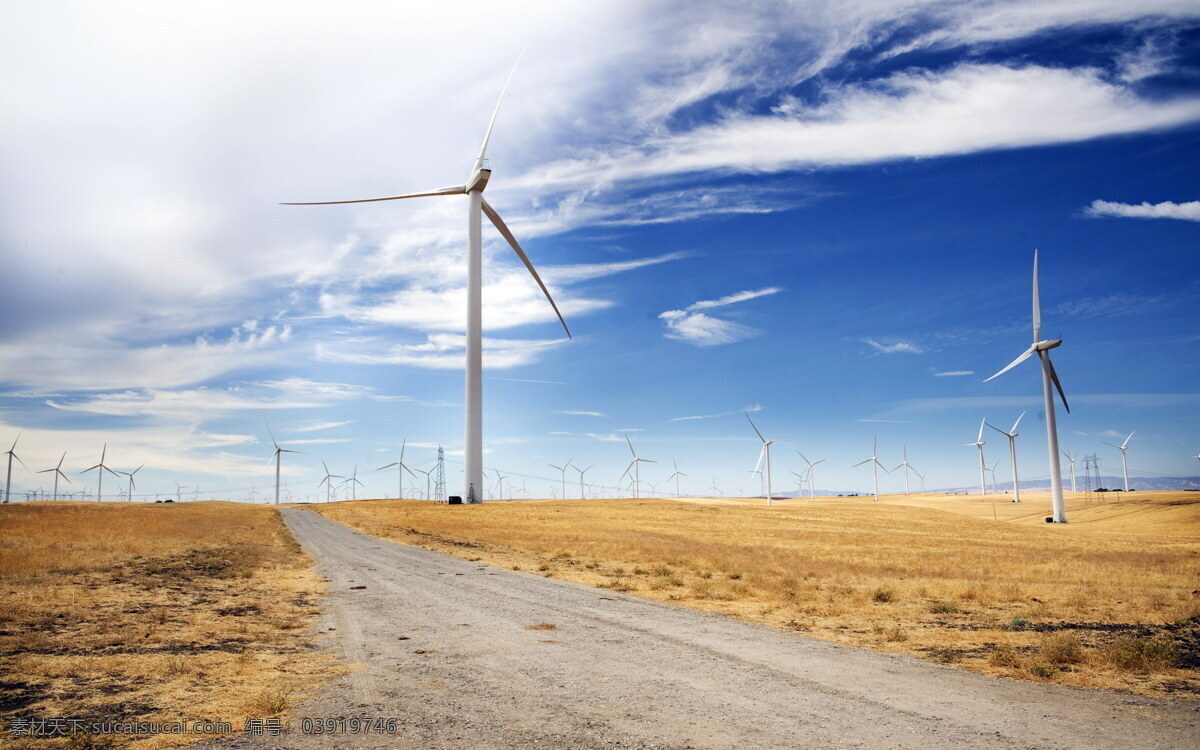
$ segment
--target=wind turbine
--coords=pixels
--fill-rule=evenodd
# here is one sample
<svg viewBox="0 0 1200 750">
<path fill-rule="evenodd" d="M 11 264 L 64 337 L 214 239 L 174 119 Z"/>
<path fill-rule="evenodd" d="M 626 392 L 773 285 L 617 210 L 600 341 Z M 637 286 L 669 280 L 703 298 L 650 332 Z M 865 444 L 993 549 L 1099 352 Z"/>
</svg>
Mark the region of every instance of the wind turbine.
<svg viewBox="0 0 1200 750">
<path fill-rule="evenodd" d="M 406 437 L 402 442 L 402 450 L 399 460 L 379 468 L 377 471 L 393 467 L 397 467 L 398 475 L 398 499 L 403 499 L 402 485 L 403 479 L 403 472 L 408 471 L 411 476 L 416 480 L 416 476 L 412 471 L 404 462 L 404 454 L 406 446 Z M 327 475 L 328 471 L 326 467 Z"/>
<path fill-rule="evenodd" d="M 5 487 L 4 503 L 9 503 L 9 496 L 11 488 L 11 478 L 12 462 L 15 458 L 28 472 L 28 467 L 23 462 L 15 453 L 15 447 L 19 438 L 23 432 L 22 430 L 15 439 L 10 450 L 6 452 L 8 459 L 7 477 Z"/>
<path fill-rule="evenodd" d="M 352 492 L 352 500 L 356 500 L 356 489 L 355 485 L 363 486 L 363 483 L 359 480 L 357 480 L 357 465 L 355 465 L 351 478 L 347 478 L 343 484 L 349 484 Z"/>
<path fill-rule="evenodd" d="M 983 447 L 986 443 L 982 440 L 984 428 L 986 422 L 986 418 L 981 420 L 978 438 L 976 442 L 967 444 L 967 446 L 974 446 L 978 448 L 979 454 L 980 479 L 981 495 L 986 495 L 987 493 L 984 475 L 986 468 L 984 460 Z"/>
<path fill-rule="evenodd" d="M 804 482 L 806 479 L 807 475 L 812 469 L 808 469 L 803 476 L 799 473 L 793 471 L 791 472 L 797 479 L 798 486 L 797 493 L 797 497 L 802 497 L 803 487 Z"/>
<path fill-rule="evenodd" d="M 431 474 L 432 470 L 425 470 L 417 469 L 416 471 L 425 475 L 427 481 L 425 495 L 424 499 L 429 501 L 430 497 L 430 492 Z"/>
<path fill-rule="evenodd" d="M 503 493 L 503 482 L 507 477 L 503 475 L 496 469 L 494 469 L 497 479 L 497 493 L 500 500 L 503 501 L 504 498 Z"/>
<path fill-rule="evenodd" d="M 1077 456 L 1069 454 L 1062 450 L 1062 454 L 1069 462 L 1069 468 L 1070 468 L 1072 492 L 1076 492 L 1076 482 L 1075 463 L 1077 459 Z"/>
<path fill-rule="evenodd" d="M 129 477 L 129 485 L 127 497 L 128 502 L 132 500 L 132 492 L 135 487 L 134 476 L 145 465 L 144 463 L 131 472 L 118 472 Z"/>
<path fill-rule="evenodd" d="M 874 483 L 874 500 L 878 502 L 878 483 L 877 472 L 878 468 L 884 468 L 885 473 L 891 473 L 878 461 L 877 454 L 877 436 L 873 441 L 873 455 L 870 457 L 852 466 L 852 468 L 868 463 L 872 464 Z"/>
<path fill-rule="evenodd" d="M 509 229 L 494 208 L 482 197 L 491 175 L 491 169 L 486 160 L 486 151 L 504 94 L 516 68 L 515 64 L 506 81 L 468 178 L 464 184 L 421 192 L 361 200 L 288 203 L 283 205 L 326 205 L 377 202 L 421 197 L 465 195 L 469 197 L 468 214 L 468 235 L 465 400 L 466 406 L 464 472 L 465 489 L 462 494 L 468 503 L 481 502 L 483 485 L 482 466 L 482 280 L 481 213 L 485 214 L 516 253 L 532 276 L 551 305 L 570 339 L 570 331 L 543 281 Z"/>
<path fill-rule="evenodd" d="M 574 467 L 579 474 L 580 480 L 580 499 L 585 499 L 584 482 L 584 476 L 587 471 L 594 467 L 590 465 L 588 468 L 580 470 L 578 467 Z"/>
<path fill-rule="evenodd" d="M 1056 387 L 1065 409 L 1069 414 L 1069 408 L 1061 384 L 1048 354 L 1049 350 L 1061 345 L 1063 340 L 1041 340 L 1041 317 L 1038 278 L 1038 255 L 1035 249 L 1033 269 L 1032 300 L 1033 344 L 1006 367 L 984 381 L 989 381 L 1006 372 L 1036 353 L 1041 363 L 1048 444 L 1049 462 L 1052 495 L 1053 523 L 1066 523 L 1065 506 L 1063 496 L 1055 408 L 1051 384 Z"/>
<path fill-rule="evenodd" d="M 328 468 L 323 459 L 322 458 L 322 463 L 325 470 L 325 476 L 317 486 L 317 490 L 323 483 L 327 488 L 327 503 L 330 502 L 332 489 L 333 485 L 331 480 L 334 478 L 345 478 L 340 475 L 333 475 L 329 472 Z"/>
<path fill-rule="evenodd" d="M 674 473 L 667 478 L 668 483 L 673 477 L 676 481 L 676 498 L 681 497 L 679 486 L 679 478 L 687 475 L 679 471 L 675 459 L 672 459 L 673 467 L 675 469 Z"/>
<path fill-rule="evenodd" d="M 57 466 L 51 469 L 42 470 L 36 473 L 45 473 L 54 472 L 54 489 L 53 500 L 57 502 L 58 494 L 58 481 L 60 476 L 64 479 L 71 483 L 66 474 L 61 471 L 61 467 L 66 455 L 65 451 Z"/>
<path fill-rule="evenodd" d="M 186 485 L 181 484 L 176 481 L 177 487 L 177 502 L 181 502 L 181 496 L 182 490 Z"/>
<path fill-rule="evenodd" d="M 826 460 L 825 458 L 811 463 L 801 452 L 797 451 L 797 452 L 809 467 L 808 480 L 810 491 L 810 499 L 814 498 L 814 482 L 815 472 L 813 467 L 818 464 Z"/>
<path fill-rule="evenodd" d="M 276 441 L 270 429 L 269 424 L 264 419 L 275 448 L 274 458 L 276 464 L 275 493 L 275 505 L 279 505 L 280 501 L 280 478 L 281 454 L 284 452 L 299 453 L 301 452 L 287 449 L 282 449 Z"/>
<path fill-rule="evenodd" d="M 908 472 L 911 471 L 916 474 L 916 471 L 907 460 L 906 449 L 906 445 L 903 451 L 904 461 L 892 470 L 895 470 L 905 466 L 904 478 L 905 476 L 905 495 L 909 496 L 909 481 Z"/>
<path fill-rule="evenodd" d="M 720 497 L 722 492 L 720 488 L 716 486 L 715 482 L 716 478 L 714 475 L 713 480 L 713 484 L 708 487 L 705 491 L 714 490 L 717 494 L 713 497 Z"/>
<path fill-rule="evenodd" d="M 631 469 L 634 471 L 634 499 L 640 499 L 640 463 L 645 462 L 656 463 L 656 461 L 640 458 L 636 453 L 626 432 L 625 436 L 633 458 L 625 471 L 621 476 L 622 480 L 629 473 Z"/>
<path fill-rule="evenodd" d="M 1120 446 L 1115 445 L 1111 443 L 1105 442 L 1105 444 L 1118 449 L 1121 451 L 1123 468 L 1124 482 L 1124 491 L 1129 493 L 1129 487 L 1127 465 L 1126 454 L 1127 446 L 1129 441 L 1135 433 L 1131 432 L 1130 434 Z"/>
<path fill-rule="evenodd" d="M 573 468 L 571 462 L 574 458 L 570 458 L 562 467 L 548 464 L 550 467 L 560 471 L 561 475 L 562 491 L 562 499 L 566 499 L 565 484 L 565 471 L 569 468 Z"/>
<path fill-rule="evenodd" d="M 991 485 L 992 495 L 997 494 L 996 476 L 995 473 L 1000 461 L 999 459 L 994 462 L 992 467 L 985 469 L 991 475 Z"/>
<path fill-rule="evenodd" d="M 1013 478 L 1013 486 L 1014 498 L 1011 502 L 1020 503 L 1017 463 L 1015 451 L 1015 440 L 1019 433 L 1017 433 L 1017 426 L 1025 414 L 1024 411 L 1018 418 L 1012 427 L 1010 431 L 1004 431 L 988 423 L 989 427 L 1007 436 L 1010 447 L 1010 460 L 1012 468 Z"/>
<path fill-rule="evenodd" d="M 928 469 L 925 473 L 917 473 L 921 480 L 922 494 L 925 494 L 926 490 L 925 489 L 925 478 L 928 473 Z"/>
<path fill-rule="evenodd" d="M 747 413 L 746 417 L 749 422 L 762 443 L 762 447 L 760 451 L 759 464 L 765 456 L 765 469 L 766 497 L 768 506 L 772 506 L 771 468 L 769 447 L 776 441 L 769 441 L 764 438 L 755 425 Z M 758 467 L 756 463 L 756 471 Z"/>
<path fill-rule="evenodd" d="M 97 470 L 98 480 L 98 487 L 96 497 L 97 502 L 101 501 L 102 480 L 103 472 L 107 471 L 115 476 L 119 475 L 103 463 L 106 455 L 106 442 L 102 449 L 102 456 L 99 463 L 94 466 L 84 470 L 79 473 L 85 473 L 92 470 Z"/>
</svg>

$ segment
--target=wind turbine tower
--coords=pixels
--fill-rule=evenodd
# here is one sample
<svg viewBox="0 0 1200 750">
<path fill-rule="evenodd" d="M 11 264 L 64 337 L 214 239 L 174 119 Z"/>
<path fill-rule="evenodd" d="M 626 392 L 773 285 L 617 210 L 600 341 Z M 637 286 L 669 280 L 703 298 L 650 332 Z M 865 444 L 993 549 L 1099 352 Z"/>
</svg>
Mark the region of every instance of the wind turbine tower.
<svg viewBox="0 0 1200 750">
<path fill-rule="evenodd" d="M 275 490 L 275 505 L 280 505 L 280 484 L 281 462 L 281 454 L 285 452 L 296 453 L 300 452 L 281 448 L 275 440 L 269 427 L 269 423 L 266 423 L 270 435 L 275 449 L 274 457 L 276 465 Z"/>
<path fill-rule="evenodd" d="M 872 463 L 874 487 L 874 501 L 878 501 L 878 481 L 877 472 L 878 468 L 884 468 L 885 473 L 890 473 L 879 461 L 877 457 L 877 437 L 873 439 L 873 454 L 872 456 L 857 463 L 852 468 L 868 463 Z"/>
<path fill-rule="evenodd" d="M 23 461 L 15 454 L 15 447 L 23 431 L 19 431 L 18 436 L 14 439 L 14 443 L 6 453 L 8 460 L 7 477 L 5 487 L 4 503 L 9 503 L 9 498 L 11 487 L 11 480 L 12 462 L 15 458 L 28 471 L 28 467 L 24 465 Z"/>
<path fill-rule="evenodd" d="M 814 489 L 815 465 L 823 462 L 827 459 L 820 459 L 814 462 L 809 461 L 801 452 L 797 451 L 797 452 L 808 466 L 808 481 L 810 492 L 810 499 L 813 499 L 815 491 Z"/>
<path fill-rule="evenodd" d="M 986 417 L 981 422 L 977 441 L 966 445 L 977 447 L 979 452 L 979 461 L 980 479 L 981 495 L 986 495 L 987 493 L 984 473 L 986 469 L 984 458 L 983 447 L 986 442 L 982 440 Z"/>
<path fill-rule="evenodd" d="M 570 339 L 571 334 L 551 295 L 532 264 L 496 210 L 482 196 L 492 174 L 486 158 L 487 148 L 503 96 L 516 68 L 515 64 L 507 79 L 468 177 L 464 184 L 434 190 L 370 199 L 300 203 L 287 203 L 283 205 L 325 205 L 363 203 L 423 197 L 468 195 L 468 255 L 467 270 L 464 477 L 464 490 L 462 495 L 468 503 L 482 502 L 484 490 L 482 460 L 482 274 L 481 215 L 485 214 L 512 248 L 531 274 L 557 315 Z"/>
<path fill-rule="evenodd" d="M 746 417 L 749 422 L 762 443 L 762 447 L 760 450 L 759 463 L 762 463 L 765 456 L 765 471 L 766 493 L 767 505 L 772 506 L 771 466 L 770 457 L 770 447 L 775 441 L 769 441 L 764 438 L 752 421 L 747 412 Z M 756 472 L 759 466 L 756 463 Z"/>
<path fill-rule="evenodd" d="M 560 477 L 562 485 L 562 499 L 566 499 L 565 484 L 565 471 L 569 468 L 574 468 L 571 463 L 574 458 L 569 458 L 567 462 L 561 467 L 547 464 L 550 467 L 560 471 Z"/>
<path fill-rule="evenodd" d="M 905 482 L 905 495 L 909 496 L 909 477 L 908 472 L 917 473 L 915 469 L 912 467 L 907 458 L 906 451 L 906 445 L 903 450 L 904 461 L 892 470 L 900 469 L 902 467 L 906 468 L 904 474 Z"/>
<path fill-rule="evenodd" d="M 633 458 L 625 471 L 621 476 L 621 480 L 633 470 L 634 474 L 634 499 L 640 499 L 640 463 L 644 462 L 655 463 L 656 461 L 641 458 L 637 455 L 626 433 L 625 437 Z"/>
<path fill-rule="evenodd" d="M 403 499 L 402 485 L 403 481 L 403 472 L 408 471 L 411 476 L 416 480 L 416 476 L 412 471 L 404 462 L 404 454 L 406 447 L 406 437 L 402 442 L 402 450 L 399 460 L 379 468 L 377 471 L 393 467 L 397 467 L 398 475 L 398 499 Z M 441 455 L 441 450 L 439 447 L 439 458 Z M 328 471 L 326 467 L 327 475 Z"/>
<path fill-rule="evenodd" d="M 1065 505 L 1063 497 L 1055 408 L 1052 385 L 1057 389 L 1065 409 L 1069 414 L 1069 407 L 1060 382 L 1049 356 L 1049 350 L 1061 345 L 1063 340 L 1041 340 L 1041 317 L 1038 278 L 1038 255 L 1035 249 L 1033 268 L 1032 303 L 1033 343 L 1029 348 L 1003 369 L 983 382 L 989 381 L 1006 372 L 1036 353 L 1041 364 L 1048 444 L 1049 463 L 1052 495 L 1052 522 L 1057 523 L 1066 523 Z"/>
<path fill-rule="evenodd" d="M 135 487 L 134 476 L 145 465 L 144 463 L 131 472 L 118 472 L 126 475 L 129 479 L 129 485 L 127 497 L 127 501 L 132 501 L 132 493 Z"/>
<path fill-rule="evenodd" d="M 1062 450 L 1062 454 L 1069 462 L 1069 466 L 1071 477 L 1071 485 L 1073 493 L 1077 491 L 1076 486 L 1076 479 L 1075 464 L 1077 459 L 1076 455 L 1069 454 Z"/>
<path fill-rule="evenodd" d="M 85 473 L 92 470 L 97 470 L 98 482 L 98 486 L 96 496 L 96 501 L 100 502 L 102 498 L 102 482 L 103 472 L 107 471 L 115 476 L 120 476 L 115 472 L 104 464 L 106 453 L 106 442 L 102 449 L 102 456 L 99 463 L 94 466 L 84 470 L 79 473 Z"/>
<path fill-rule="evenodd" d="M 679 478 L 687 475 L 679 471 L 675 459 L 672 459 L 674 473 L 668 477 L 667 482 L 674 478 L 676 482 L 676 498 L 681 497 L 679 482 Z"/>
<path fill-rule="evenodd" d="M 1012 468 L 1014 498 L 1012 502 L 1016 503 L 1020 502 L 1017 462 L 1015 451 L 1015 439 L 1018 437 L 1017 428 L 1025 413 L 1024 411 L 1018 418 L 1012 427 L 1010 431 L 1004 431 L 987 423 L 989 427 L 1007 436 L 1010 447 L 1010 460 Z"/>
<path fill-rule="evenodd" d="M 58 492 L 58 481 L 60 476 L 64 479 L 71 483 L 68 477 L 60 470 L 66 454 L 64 452 L 57 466 L 51 469 L 42 470 L 37 473 L 45 473 L 54 472 L 54 489 L 53 500 L 57 502 Z"/>
<path fill-rule="evenodd" d="M 1135 433 L 1131 432 L 1130 434 L 1120 446 L 1105 442 L 1106 445 L 1116 448 L 1121 451 L 1122 459 L 1124 482 L 1124 491 L 1129 493 L 1129 486 L 1127 464 L 1127 457 L 1126 452 L 1129 441 Z"/>
</svg>

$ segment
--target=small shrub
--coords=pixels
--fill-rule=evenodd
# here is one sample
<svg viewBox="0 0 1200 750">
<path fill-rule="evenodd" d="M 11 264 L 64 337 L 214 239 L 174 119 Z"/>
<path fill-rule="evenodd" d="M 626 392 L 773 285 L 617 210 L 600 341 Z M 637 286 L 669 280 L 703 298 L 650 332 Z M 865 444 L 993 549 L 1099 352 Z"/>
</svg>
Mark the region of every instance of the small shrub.
<svg viewBox="0 0 1200 750">
<path fill-rule="evenodd" d="M 671 575 L 672 571 L 671 567 L 664 565 L 660 564 L 653 567 L 653 574 L 660 577 L 666 577 Z"/>
<path fill-rule="evenodd" d="M 182 655 L 175 655 L 168 658 L 165 671 L 168 677 L 177 677 L 186 674 L 189 670 L 189 666 L 187 658 Z"/>
<path fill-rule="evenodd" d="M 961 611 L 957 604 L 949 601 L 938 600 L 931 602 L 929 609 L 930 613 L 937 614 L 956 614 Z"/>
<path fill-rule="evenodd" d="M 929 653 L 934 660 L 947 664 L 956 662 L 959 658 L 959 653 L 953 649 L 942 649 L 934 649 Z"/>
<path fill-rule="evenodd" d="M 285 690 L 273 689 L 261 692 L 251 700 L 249 708 L 252 715 L 265 717 L 278 715 L 285 712 L 290 705 L 290 695 Z"/>
<path fill-rule="evenodd" d="M 639 575 L 637 576 L 647 575 L 648 573 L 647 571 L 639 566 L 635 566 L 632 571 L 633 575 Z"/>
<path fill-rule="evenodd" d="M 1106 661 L 1119 669 L 1130 671 L 1146 672 L 1159 671 L 1172 668 L 1178 663 L 1179 657 L 1178 644 L 1172 639 L 1163 635 L 1149 637 L 1129 635 L 1123 635 L 1101 648 L 1101 654 Z"/>
<path fill-rule="evenodd" d="M 511 566 L 511 569 L 515 571 L 520 571 L 522 566 L 518 565 L 515 564 Z"/>
<path fill-rule="evenodd" d="M 1019 631 L 1028 630 L 1032 624 L 1030 620 L 1018 617 L 1011 620 L 1008 625 L 1009 629 Z"/>
<path fill-rule="evenodd" d="M 872 600 L 878 603 L 888 603 L 893 601 L 895 597 L 893 590 L 886 588 L 877 588 L 872 595 Z"/>
<path fill-rule="evenodd" d="M 992 666 L 1016 668 L 1021 666 L 1021 660 L 1014 648 L 1008 645 L 1001 645 L 994 648 L 989 655 L 988 661 Z"/>
<path fill-rule="evenodd" d="M 1042 662 L 1037 662 L 1027 666 L 1026 671 L 1032 675 L 1046 680 L 1053 679 L 1059 673 L 1059 669 L 1053 665 Z"/>
<path fill-rule="evenodd" d="M 597 569 L 600 564 L 595 561 L 590 561 L 584 565 L 585 568 L 591 570 Z"/>
<path fill-rule="evenodd" d="M 545 563 L 543 563 L 538 566 L 537 571 L 542 572 L 548 571 L 551 569 L 549 565 Z"/>
<path fill-rule="evenodd" d="M 1076 633 L 1060 632 L 1049 635 L 1042 639 L 1039 650 L 1042 657 L 1050 664 L 1057 665 L 1075 664 L 1082 661 L 1082 642 Z"/>
<path fill-rule="evenodd" d="M 733 572 L 728 575 L 729 579 L 734 580 L 738 580 L 742 578 L 742 574 L 739 572 Z"/>
<path fill-rule="evenodd" d="M 902 642 L 907 641 L 909 637 L 907 632 L 899 625 L 895 625 L 885 631 L 885 640 L 889 642 Z"/>
</svg>

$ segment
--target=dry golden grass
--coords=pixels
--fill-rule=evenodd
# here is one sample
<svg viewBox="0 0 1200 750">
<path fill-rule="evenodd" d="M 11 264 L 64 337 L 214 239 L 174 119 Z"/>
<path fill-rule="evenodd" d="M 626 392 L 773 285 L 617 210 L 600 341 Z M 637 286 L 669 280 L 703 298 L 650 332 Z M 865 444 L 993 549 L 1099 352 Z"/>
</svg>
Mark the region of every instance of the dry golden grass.
<svg viewBox="0 0 1200 750">
<path fill-rule="evenodd" d="M 364 501 L 315 506 L 324 515 L 375 535 L 545 576 L 554 576 L 794 630 L 814 637 L 887 652 L 906 653 L 991 674 L 1085 686 L 1121 688 L 1148 694 L 1194 696 L 1200 692 L 1200 595 L 1195 590 L 1200 580 L 1200 494 L 1139 494 L 1122 508 L 1071 507 L 1071 525 L 1044 525 L 1043 498 L 995 510 L 1001 521 L 970 517 L 976 498 L 910 497 L 909 505 L 856 499 L 778 501 L 775 508 L 734 500 L 686 503 L 666 500 L 523 502 L 454 506 L 407 501 Z"/>
<path fill-rule="evenodd" d="M 272 507 L 224 503 L 108 504 L 58 502 L 0 506 L 0 674 L 0 718 L 85 718 L 95 720 L 179 721 L 226 720 L 239 732 L 246 717 L 264 717 L 288 707 L 277 698 L 309 690 L 336 670 L 331 657 L 314 651 L 305 631 L 318 612 L 314 603 L 324 586 Z M 197 736 L 155 735 L 134 739 L 97 736 L 90 741 L 97 746 L 156 748 L 196 741 Z M 64 740 L 35 740 L 31 748 L 75 747 L 83 738 L 71 744 Z"/>
</svg>

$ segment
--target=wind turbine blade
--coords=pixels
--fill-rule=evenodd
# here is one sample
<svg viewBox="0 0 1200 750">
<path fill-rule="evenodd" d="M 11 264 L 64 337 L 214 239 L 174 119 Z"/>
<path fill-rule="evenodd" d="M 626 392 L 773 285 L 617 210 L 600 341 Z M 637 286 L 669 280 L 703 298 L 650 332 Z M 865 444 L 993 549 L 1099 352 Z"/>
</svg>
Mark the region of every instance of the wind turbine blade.
<svg viewBox="0 0 1200 750">
<path fill-rule="evenodd" d="M 280 447 L 274 437 L 268 422 L 264 418 L 264 422 L 266 425 L 274 446 L 278 451 Z"/>
<path fill-rule="evenodd" d="M 415 480 L 416 476 L 406 465 L 402 465 L 402 468 L 406 471 L 407 471 Z"/>
<path fill-rule="evenodd" d="M 757 473 L 762 465 L 764 456 L 766 451 L 766 447 L 765 445 L 760 449 L 760 453 L 757 460 L 755 465 L 754 472 Z"/>
<path fill-rule="evenodd" d="M 1131 432 L 1130 434 L 1122 444 L 1122 448 L 1126 447 L 1129 441 L 1132 437 L 1134 433 L 1135 432 Z"/>
<path fill-rule="evenodd" d="M 1032 301 L 1033 341 L 1036 342 L 1040 340 L 1041 334 L 1041 318 L 1039 294 L 1038 271 L 1038 252 L 1035 248 L 1035 253 L 1033 270 Z"/>
<path fill-rule="evenodd" d="M 1021 419 L 1025 416 L 1025 412 L 1023 412 L 1014 423 L 1010 431 L 1010 434 L 1015 435 L 1017 434 L 1017 428 Z"/>
<path fill-rule="evenodd" d="M 313 202 L 283 202 L 279 205 L 334 205 L 378 202 L 423 197 L 467 194 L 463 186 L 453 186 L 436 190 L 392 196 L 367 199 Z"/>
<path fill-rule="evenodd" d="M 1052 362 L 1048 354 L 1042 352 L 1041 356 L 1045 357 L 1045 360 L 1051 379 L 1057 390 L 1063 403 L 1065 409 L 1069 414 L 1070 410 L 1066 397 Z"/>
<path fill-rule="evenodd" d="M 622 481 L 629 473 L 636 463 L 637 459 L 636 458 L 632 461 L 631 461 L 624 473 L 621 476 L 618 481 Z"/>
<path fill-rule="evenodd" d="M 987 382 L 1003 374 L 1027 359 L 1035 352 L 1035 348 L 1031 346 L 1007 366 L 992 376 L 984 380 L 983 382 Z"/>
<path fill-rule="evenodd" d="M 979 444 L 983 442 L 982 439 L 983 435 L 984 427 L 986 423 L 986 417 L 981 422 L 981 424 L 978 437 L 977 438 L 976 444 Z"/>
<path fill-rule="evenodd" d="M 998 432 L 1002 434 L 1008 435 L 1010 434 L 1006 432 L 998 428 L 997 428 L 989 423 L 987 423 L 987 427 L 989 427 Z"/>
<path fill-rule="evenodd" d="M 827 459 L 822 459 L 812 463 L 811 466 L 814 466 L 825 461 Z"/>
<path fill-rule="evenodd" d="M 870 458 L 859 462 L 855 464 L 850 468 L 852 468 L 868 463 L 874 459 Z"/>
<path fill-rule="evenodd" d="M 99 464 L 92 467 L 90 467 L 79 472 L 80 473 L 85 473 L 92 470 L 99 468 L 101 468 Z"/>
<path fill-rule="evenodd" d="M 631 442 L 628 437 L 627 432 L 625 435 L 627 443 L 631 451 L 631 453 L 636 460 L 637 455 L 632 446 Z"/>
<path fill-rule="evenodd" d="M 50 469 L 37 471 L 36 473 L 47 473 L 57 471 L 57 469 L 56 468 L 52 468 Z"/>
<path fill-rule="evenodd" d="M 746 416 L 747 419 L 758 436 L 763 443 L 767 442 L 763 437 L 756 427 L 751 419 L 747 413 Z"/>
<path fill-rule="evenodd" d="M 398 462 L 393 462 L 393 463 L 383 466 L 376 470 L 377 471 L 382 470 L 396 466 L 400 463 Z"/>
<path fill-rule="evenodd" d="M 877 459 L 872 459 L 879 467 L 884 469 L 885 473 L 889 473 L 890 475 L 890 471 L 876 458 Z"/>
<path fill-rule="evenodd" d="M 658 462 L 654 460 L 638 458 L 637 461 L 652 463 L 656 463 Z"/>
<path fill-rule="evenodd" d="M 486 200 L 481 198 L 481 206 L 483 211 L 510 245 L 535 280 L 554 310 L 569 338 L 573 338 L 562 315 L 547 288 L 529 259 L 522 249 L 517 241 L 493 207 Z"/>
<path fill-rule="evenodd" d="M 106 466 L 101 466 L 102 469 L 107 471 L 114 476 L 120 477 L 118 476 L 121 476 L 116 472 Z"/>
<path fill-rule="evenodd" d="M 505 94 L 520 61 L 524 54 L 524 50 L 522 50 L 508 76 L 503 87 L 484 137 L 476 163 L 481 165 L 486 156 L 486 152 L 490 139 L 491 134 L 502 102 Z"/>
<path fill-rule="evenodd" d="M 12 457 L 18 461 L 28 472 L 29 468 L 24 463 L 15 453 L 11 453 Z"/>
<path fill-rule="evenodd" d="M 18 432 L 18 436 L 14 440 L 9 452 L 15 451 L 15 447 L 20 437 L 23 433 L 23 429 Z"/>
</svg>

